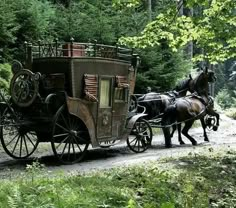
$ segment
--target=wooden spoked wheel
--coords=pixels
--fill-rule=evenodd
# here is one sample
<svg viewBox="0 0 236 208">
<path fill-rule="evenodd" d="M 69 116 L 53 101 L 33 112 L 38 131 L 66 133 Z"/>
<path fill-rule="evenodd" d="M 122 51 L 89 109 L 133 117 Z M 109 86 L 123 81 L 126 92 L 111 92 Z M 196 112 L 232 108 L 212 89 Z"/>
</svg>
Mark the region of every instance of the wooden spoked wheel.
<svg viewBox="0 0 236 208">
<path fill-rule="evenodd" d="M 143 152 L 151 145 L 152 139 L 153 136 L 151 127 L 147 121 L 146 120 L 141 118 L 142 119 L 138 119 L 134 125 L 130 135 L 128 136 L 127 140 L 127 144 L 130 149 L 134 152 L 139 153 Z"/>
<path fill-rule="evenodd" d="M 67 110 L 65 105 L 64 105 L 60 107 L 55 116 L 53 126 L 53 130 L 52 139 L 51 143 L 53 151 L 55 155 L 59 160 L 61 162 L 65 164 L 69 164 L 81 161 L 85 155 L 89 145 L 89 135 L 87 129 L 80 119 L 73 115 L 69 114 Z"/>
<path fill-rule="evenodd" d="M 8 107 L 5 110 L 1 116 L 0 121 L 1 119 L 0 136 L 1 142 L 4 149 L 7 154 L 12 157 L 16 159 L 23 159 L 28 157 L 35 151 L 37 147 L 39 142 L 35 131 L 29 130 L 29 129 L 25 121 L 22 120 L 20 114 L 16 114 L 13 110 Z"/>
</svg>

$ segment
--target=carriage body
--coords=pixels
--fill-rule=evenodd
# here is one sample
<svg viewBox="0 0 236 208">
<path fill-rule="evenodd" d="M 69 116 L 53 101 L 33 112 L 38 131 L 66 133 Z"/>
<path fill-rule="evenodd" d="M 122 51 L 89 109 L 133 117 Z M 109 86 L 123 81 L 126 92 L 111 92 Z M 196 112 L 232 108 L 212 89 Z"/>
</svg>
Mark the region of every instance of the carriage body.
<svg viewBox="0 0 236 208">
<path fill-rule="evenodd" d="M 133 93 L 136 70 L 136 65 L 131 65 L 132 61 L 136 64 L 134 60 L 136 57 L 132 55 L 132 50 L 96 44 L 96 52 L 93 51 L 93 56 L 88 56 L 86 52 L 86 47 L 91 49 L 91 45 L 77 43 L 73 43 L 72 48 L 72 52 L 70 48 L 71 44 L 67 44 L 67 47 L 63 47 L 61 52 L 55 53 L 62 55 L 58 57 L 53 56 L 49 57 L 43 54 L 35 54 L 32 63 L 28 64 L 33 72 L 39 72 L 45 75 L 47 80 L 49 91 L 43 96 L 48 96 L 49 93 L 55 93 L 55 91 L 65 91 L 66 95 L 66 102 L 69 113 L 75 115 L 84 123 L 88 130 L 91 140 L 92 146 L 98 146 L 102 141 L 115 140 L 122 137 L 125 133 L 125 126 L 127 117 L 129 101 L 129 95 Z M 42 45 L 40 50 L 36 48 L 36 52 L 42 50 Z"/>
<path fill-rule="evenodd" d="M 75 152 L 76 147 L 83 154 L 90 143 L 95 147 L 118 140 L 126 139 L 132 129 L 134 124 L 142 115 L 136 115 L 130 119 L 128 112 L 130 95 L 133 94 L 138 58 L 130 49 L 97 44 L 73 43 L 75 42 L 60 44 L 58 42 L 51 44 L 43 44 L 39 43 L 37 46 L 27 45 L 26 50 L 26 56 L 25 69 L 15 70 L 11 85 L 11 104 L 7 103 L 8 111 L 1 119 L 1 139 L 3 146 L 7 153 L 16 158 L 23 158 L 32 154 L 26 146 L 26 156 L 20 151 L 19 155 L 15 156 L 16 146 L 20 143 L 20 149 L 25 145 L 27 137 L 32 142 L 29 135 L 24 135 L 33 131 L 37 137 L 37 144 L 32 145 L 32 152 L 36 149 L 38 142 L 51 142 L 53 150 L 62 162 L 67 162 L 67 159 L 60 155 L 65 153 L 65 149 L 71 148 L 67 153 L 68 161 L 72 162 L 80 160 L 83 156 L 77 156 Z M 4 141 L 4 128 L 13 120 L 12 127 L 19 126 L 15 129 L 23 140 L 14 144 L 13 150 L 9 150 L 7 146 L 11 143 Z M 66 143 L 59 154 L 56 148 L 63 143 Z M 32 86 L 34 87 L 35 95 L 30 95 Z M 74 153 L 74 158 L 69 158 L 70 153 Z M 69 136 L 74 140 L 69 142 Z M 12 116 L 17 118 L 12 119 Z"/>
</svg>

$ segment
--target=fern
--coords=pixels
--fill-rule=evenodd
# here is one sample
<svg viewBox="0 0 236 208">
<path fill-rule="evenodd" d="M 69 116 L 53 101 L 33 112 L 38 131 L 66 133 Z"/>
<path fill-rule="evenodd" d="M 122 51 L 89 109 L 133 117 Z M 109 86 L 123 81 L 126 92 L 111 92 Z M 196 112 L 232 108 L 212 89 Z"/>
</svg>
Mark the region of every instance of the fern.
<svg viewBox="0 0 236 208">
<path fill-rule="evenodd" d="M 14 208 L 18 208 L 23 206 L 21 206 L 22 202 L 22 198 L 21 193 L 19 189 L 19 186 L 13 186 L 12 192 L 11 196 L 8 196 L 8 203 L 9 207 Z"/>
</svg>

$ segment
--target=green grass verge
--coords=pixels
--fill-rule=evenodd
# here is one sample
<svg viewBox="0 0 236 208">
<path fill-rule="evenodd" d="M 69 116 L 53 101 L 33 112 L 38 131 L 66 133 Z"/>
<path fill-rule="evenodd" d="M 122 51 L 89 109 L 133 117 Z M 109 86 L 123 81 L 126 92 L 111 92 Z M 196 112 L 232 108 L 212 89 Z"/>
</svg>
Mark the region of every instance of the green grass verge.
<svg viewBox="0 0 236 208">
<path fill-rule="evenodd" d="M 219 154 L 210 149 L 209 153 L 204 155 L 196 154 L 181 158 L 167 160 L 156 163 L 150 163 L 145 165 L 99 172 L 82 175 L 73 175 L 67 176 L 63 174 L 51 177 L 40 164 L 35 163 L 27 167 L 26 173 L 17 178 L 5 179 L 1 181 L 0 192 L 0 207 L 9 208 L 19 207 L 50 208 L 56 207 L 61 208 L 72 208 L 119 207 L 136 208 L 140 207 L 149 208 L 165 208 L 184 207 L 188 208 L 193 207 L 199 208 L 214 207 L 235 207 L 236 201 L 236 152 L 229 151 L 225 151 Z"/>
</svg>

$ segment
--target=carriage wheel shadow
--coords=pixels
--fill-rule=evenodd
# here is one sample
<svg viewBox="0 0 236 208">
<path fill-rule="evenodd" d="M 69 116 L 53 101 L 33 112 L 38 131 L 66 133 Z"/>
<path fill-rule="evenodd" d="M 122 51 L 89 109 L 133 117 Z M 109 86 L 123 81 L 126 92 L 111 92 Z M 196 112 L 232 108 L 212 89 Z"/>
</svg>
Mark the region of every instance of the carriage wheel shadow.
<svg viewBox="0 0 236 208">
<path fill-rule="evenodd" d="M 114 158 L 116 157 L 125 156 L 136 154 L 129 150 L 129 148 L 125 145 L 121 145 L 123 146 L 115 146 L 108 148 L 101 148 L 89 149 L 83 160 L 79 162 L 74 164 L 74 165 L 79 164 L 83 164 L 83 163 L 96 161 Z M 26 166 L 31 164 L 36 161 L 37 161 L 42 164 L 43 164 L 47 167 L 52 167 L 61 166 L 64 164 L 61 164 L 53 154 L 49 155 L 45 155 L 37 157 L 30 157 L 26 159 L 14 160 L 16 159 L 8 159 L 0 162 L 0 170 L 9 169 L 25 170 Z M 164 144 L 165 143 L 158 143 L 151 145 L 148 149 L 152 151 L 156 150 L 158 155 L 158 150 L 165 150 L 169 149 L 169 150 L 173 149 L 173 150 L 189 148 L 191 147 L 194 148 L 202 147 L 211 145 L 211 142 L 199 142 L 197 146 L 193 146 L 192 144 L 187 144 L 183 145 L 177 144 L 173 144 L 171 148 L 166 148 Z M 144 153 L 139 153 L 137 154 L 144 155 L 145 155 L 145 151 Z"/>
<path fill-rule="evenodd" d="M 31 164 L 36 161 L 46 166 L 46 167 L 61 166 L 65 164 L 60 163 L 54 154 L 52 152 L 52 154 L 37 156 L 39 157 L 28 157 L 30 158 L 15 160 L 17 159 L 7 159 L 3 161 L 0 161 L 0 170 L 7 169 L 18 169 L 20 170 L 25 169 L 26 165 L 27 165 Z M 93 161 L 96 161 L 118 157 L 121 155 L 130 155 L 134 153 L 132 152 L 131 152 L 127 146 L 112 146 L 114 147 L 106 148 L 99 148 L 89 149 L 83 160 L 77 163 L 74 165 Z"/>
</svg>

